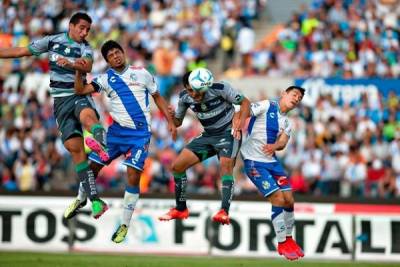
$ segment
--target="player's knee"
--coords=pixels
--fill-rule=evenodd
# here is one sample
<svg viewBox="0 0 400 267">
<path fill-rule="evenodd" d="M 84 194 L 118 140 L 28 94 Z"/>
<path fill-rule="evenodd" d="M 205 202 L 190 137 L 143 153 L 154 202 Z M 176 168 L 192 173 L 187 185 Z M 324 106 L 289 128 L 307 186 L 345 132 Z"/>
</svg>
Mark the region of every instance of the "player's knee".
<svg viewBox="0 0 400 267">
<path fill-rule="evenodd" d="M 285 207 L 293 207 L 294 205 L 294 200 L 293 196 L 286 196 L 285 199 Z"/>
<path fill-rule="evenodd" d="M 181 173 L 185 171 L 186 169 L 185 170 L 184 165 L 179 162 L 176 162 L 176 161 L 172 163 L 172 165 L 171 169 L 173 173 Z"/>
<path fill-rule="evenodd" d="M 93 109 L 89 108 L 86 108 L 82 110 L 79 115 L 80 121 L 84 127 L 86 129 L 90 129 L 91 126 L 99 122 L 96 115 Z"/>
<path fill-rule="evenodd" d="M 233 169 L 234 163 L 232 159 L 228 159 L 230 160 L 221 160 L 220 168 L 221 170 L 221 174 L 224 175 L 231 174 L 233 173 Z"/>
<path fill-rule="evenodd" d="M 275 206 L 284 207 L 286 204 L 285 199 L 281 191 L 278 190 L 268 197 L 269 200 L 273 206 Z"/>
</svg>

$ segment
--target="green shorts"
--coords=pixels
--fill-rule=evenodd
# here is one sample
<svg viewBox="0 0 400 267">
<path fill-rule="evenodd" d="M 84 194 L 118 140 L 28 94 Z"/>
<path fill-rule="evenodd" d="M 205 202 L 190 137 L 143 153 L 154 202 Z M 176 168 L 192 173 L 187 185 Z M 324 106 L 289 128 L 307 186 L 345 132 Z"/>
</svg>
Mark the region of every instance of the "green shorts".
<svg viewBox="0 0 400 267">
<path fill-rule="evenodd" d="M 202 161 L 215 155 L 218 155 L 219 157 L 236 158 L 240 148 L 241 140 L 238 140 L 233 137 L 230 129 L 222 133 L 211 135 L 205 132 L 204 132 L 199 136 L 193 139 L 190 143 L 186 145 L 186 148 L 190 150 Z"/>
<path fill-rule="evenodd" d="M 80 95 L 71 95 L 73 96 L 62 97 L 58 97 L 54 98 L 54 113 L 58 127 L 58 128 L 61 133 L 61 138 L 63 143 L 70 138 L 76 136 L 83 136 L 82 126 L 79 119 L 79 115 L 82 110 L 86 108 L 92 108 L 95 112 L 99 119 L 99 115 L 96 110 L 93 100 L 90 96 Z"/>
</svg>

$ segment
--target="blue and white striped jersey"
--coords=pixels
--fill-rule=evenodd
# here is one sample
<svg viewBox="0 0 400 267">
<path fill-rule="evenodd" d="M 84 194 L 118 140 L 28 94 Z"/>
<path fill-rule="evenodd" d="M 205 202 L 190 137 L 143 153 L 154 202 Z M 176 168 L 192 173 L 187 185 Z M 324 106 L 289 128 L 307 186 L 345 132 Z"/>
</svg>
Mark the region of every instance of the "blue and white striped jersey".
<svg viewBox="0 0 400 267">
<path fill-rule="evenodd" d="M 150 127 L 151 118 L 150 109 L 149 95 L 157 93 L 158 91 L 154 78 L 146 69 L 128 66 L 120 73 L 110 68 L 105 74 L 102 74 L 95 78 L 91 83 L 98 92 L 104 91 L 104 92 L 110 100 L 110 113 L 114 121 L 118 123 L 120 126 L 133 130 L 136 134 L 139 132 L 143 132 L 143 134 L 149 134 L 151 130 Z"/>
<path fill-rule="evenodd" d="M 265 155 L 262 150 L 263 145 L 275 143 L 280 134 L 287 134 L 290 138 L 291 132 L 291 125 L 288 118 L 285 114 L 280 113 L 278 102 L 266 100 L 257 102 L 251 104 L 251 117 L 248 128 L 248 137 L 241 148 L 242 157 L 245 159 L 262 162 L 275 162 L 276 158 Z"/>
</svg>

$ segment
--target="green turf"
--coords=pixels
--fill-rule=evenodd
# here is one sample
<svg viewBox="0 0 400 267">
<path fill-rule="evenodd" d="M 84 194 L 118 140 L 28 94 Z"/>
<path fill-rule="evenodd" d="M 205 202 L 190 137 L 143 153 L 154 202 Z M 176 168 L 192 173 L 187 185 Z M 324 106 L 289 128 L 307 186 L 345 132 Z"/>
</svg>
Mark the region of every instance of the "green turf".
<svg viewBox="0 0 400 267">
<path fill-rule="evenodd" d="M 69 266 L 78 267 L 126 267 L 130 266 L 139 267 L 209 267 L 215 266 L 220 267 L 253 267 L 257 266 L 268 267 L 296 266 L 315 267 L 365 267 L 382 266 L 386 267 L 393 266 L 400 266 L 400 263 L 363 263 L 320 261 L 303 260 L 294 262 L 289 262 L 283 259 L 268 259 L 254 258 L 256 259 L 242 258 L 198 257 L 192 257 L 186 256 L 182 257 L 172 256 L 133 255 L 97 254 L 85 254 L 79 253 L 65 254 L 18 252 L 3 252 L 0 252 L 0 267 L 65 267 Z"/>
</svg>

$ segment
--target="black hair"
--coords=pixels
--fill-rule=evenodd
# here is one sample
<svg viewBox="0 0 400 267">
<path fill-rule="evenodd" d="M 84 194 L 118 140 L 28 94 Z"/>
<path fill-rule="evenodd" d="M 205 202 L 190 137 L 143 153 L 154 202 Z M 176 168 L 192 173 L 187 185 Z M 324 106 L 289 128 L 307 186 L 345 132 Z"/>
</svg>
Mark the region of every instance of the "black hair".
<svg viewBox="0 0 400 267">
<path fill-rule="evenodd" d="M 289 92 L 290 92 L 290 91 L 295 89 L 299 90 L 302 94 L 303 97 L 305 93 L 305 89 L 299 86 L 292 85 L 294 86 L 290 86 L 284 91 Z"/>
<path fill-rule="evenodd" d="M 78 24 L 80 20 L 84 20 L 88 22 L 90 24 L 92 23 L 92 19 L 91 18 L 87 13 L 81 12 L 77 12 L 71 17 L 69 23 L 74 25 Z"/>
<path fill-rule="evenodd" d="M 113 40 L 108 40 L 102 45 L 101 49 L 101 53 L 103 57 L 107 62 L 107 55 L 110 50 L 115 48 L 121 50 L 124 54 L 124 51 L 120 44 L 117 42 Z"/>
<path fill-rule="evenodd" d="M 189 86 L 189 77 L 191 73 L 191 71 L 189 71 L 185 73 L 182 78 L 182 82 L 184 86 L 185 87 Z"/>
</svg>

